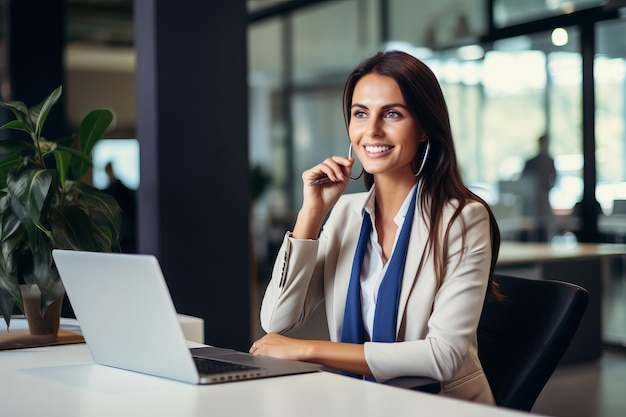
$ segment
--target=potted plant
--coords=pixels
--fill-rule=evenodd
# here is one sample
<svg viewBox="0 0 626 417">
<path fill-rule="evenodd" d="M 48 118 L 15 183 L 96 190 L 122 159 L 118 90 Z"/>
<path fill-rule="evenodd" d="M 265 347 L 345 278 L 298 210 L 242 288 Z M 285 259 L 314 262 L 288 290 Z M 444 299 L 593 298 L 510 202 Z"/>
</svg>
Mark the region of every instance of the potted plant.
<svg viewBox="0 0 626 417">
<path fill-rule="evenodd" d="M 58 140 L 47 140 L 42 134 L 45 121 L 50 111 L 63 93 L 60 85 L 41 103 L 30 108 L 18 101 L 0 103 L 17 117 L 2 126 L 0 130 L 24 131 L 31 139 L 11 138 L 0 140 L 0 310 L 8 329 L 15 304 L 27 315 L 20 285 L 38 289 L 41 294 L 38 313 L 43 317 L 48 307 L 64 296 L 64 289 L 52 258 L 52 250 L 56 248 L 95 251 L 119 251 L 118 237 L 121 219 L 119 206 L 112 197 L 82 181 L 92 166 L 91 151 L 113 120 L 110 110 L 98 109 L 89 112 L 82 121 L 77 134 Z"/>
</svg>

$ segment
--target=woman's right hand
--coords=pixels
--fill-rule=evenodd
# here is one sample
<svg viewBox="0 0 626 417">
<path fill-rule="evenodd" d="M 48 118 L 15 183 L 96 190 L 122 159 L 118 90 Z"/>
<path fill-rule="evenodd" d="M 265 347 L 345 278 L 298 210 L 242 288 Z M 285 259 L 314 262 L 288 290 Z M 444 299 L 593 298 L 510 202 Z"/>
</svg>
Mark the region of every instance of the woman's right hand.
<svg viewBox="0 0 626 417">
<path fill-rule="evenodd" d="M 303 172 L 302 176 L 303 184 L 303 202 L 293 233 L 293 237 L 315 239 L 326 215 L 338 200 L 345 190 L 350 179 L 354 159 L 341 156 L 333 156 L 328 158 L 321 163 Z M 308 185 L 312 182 L 325 176 L 329 177 L 330 181 L 322 184 L 314 185 Z"/>
</svg>

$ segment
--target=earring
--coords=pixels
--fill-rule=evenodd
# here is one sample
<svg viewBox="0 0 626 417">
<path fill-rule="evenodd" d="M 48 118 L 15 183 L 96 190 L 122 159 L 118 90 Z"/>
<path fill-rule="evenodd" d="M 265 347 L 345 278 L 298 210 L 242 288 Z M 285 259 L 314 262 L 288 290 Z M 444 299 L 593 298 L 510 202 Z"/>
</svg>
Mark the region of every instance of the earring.
<svg viewBox="0 0 626 417">
<path fill-rule="evenodd" d="M 351 180 L 355 181 L 362 177 L 362 176 L 364 172 L 364 168 L 363 167 L 360 173 L 356 178 L 350 177 Z M 353 149 L 351 144 L 350 142 L 348 153 L 348 157 L 349 159 L 352 158 Z"/>
<path fill-rule="evenodd" d="M 418 171 L 414 174 L 416 178 L 417 177 L 418 177 L 422 171 L 424 167 L 429 153 L 430 147 L 430 141 L 428 138 L 426 141 L 426 147 L 423 158 Z"/>
</svg>

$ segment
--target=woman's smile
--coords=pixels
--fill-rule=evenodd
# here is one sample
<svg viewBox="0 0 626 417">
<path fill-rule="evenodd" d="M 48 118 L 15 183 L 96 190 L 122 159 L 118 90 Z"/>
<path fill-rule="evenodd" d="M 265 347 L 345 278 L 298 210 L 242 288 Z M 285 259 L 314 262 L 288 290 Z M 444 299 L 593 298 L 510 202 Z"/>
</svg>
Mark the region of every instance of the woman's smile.
<svg viewBox="0 0 626 417">
<path fill-rule="evenodd" d="M 363 148 L 366 154 L 370 158 L 379 158 L 385 156 L 391 152 L 394 147 L 386 145 L 364 145 Z"/>
</svg>

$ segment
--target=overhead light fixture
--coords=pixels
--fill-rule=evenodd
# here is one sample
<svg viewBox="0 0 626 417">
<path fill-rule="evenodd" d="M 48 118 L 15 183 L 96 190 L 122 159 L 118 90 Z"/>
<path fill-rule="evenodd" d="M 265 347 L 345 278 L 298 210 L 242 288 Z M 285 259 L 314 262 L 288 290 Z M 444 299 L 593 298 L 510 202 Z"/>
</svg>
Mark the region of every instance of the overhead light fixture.
<svg viewBox="0 0 626 417">
<path fill-rule="evenodd" d="M 568 33 L 566 29 L 564 28 L 554 28 L 551 35 L 551 40 L 554 46 L 558 46 L 558 47 L 567 45 L 568 43 Z"/>
<path fill-rule="evenodd" d="M 483 48 L 479 45 L 468 45 L 466 46 L 462 46 L 457 49 L 457 54 L 461 59 L 466 60 L 478 60 L 483 58 L 485 53 Z"/>
</svg>

